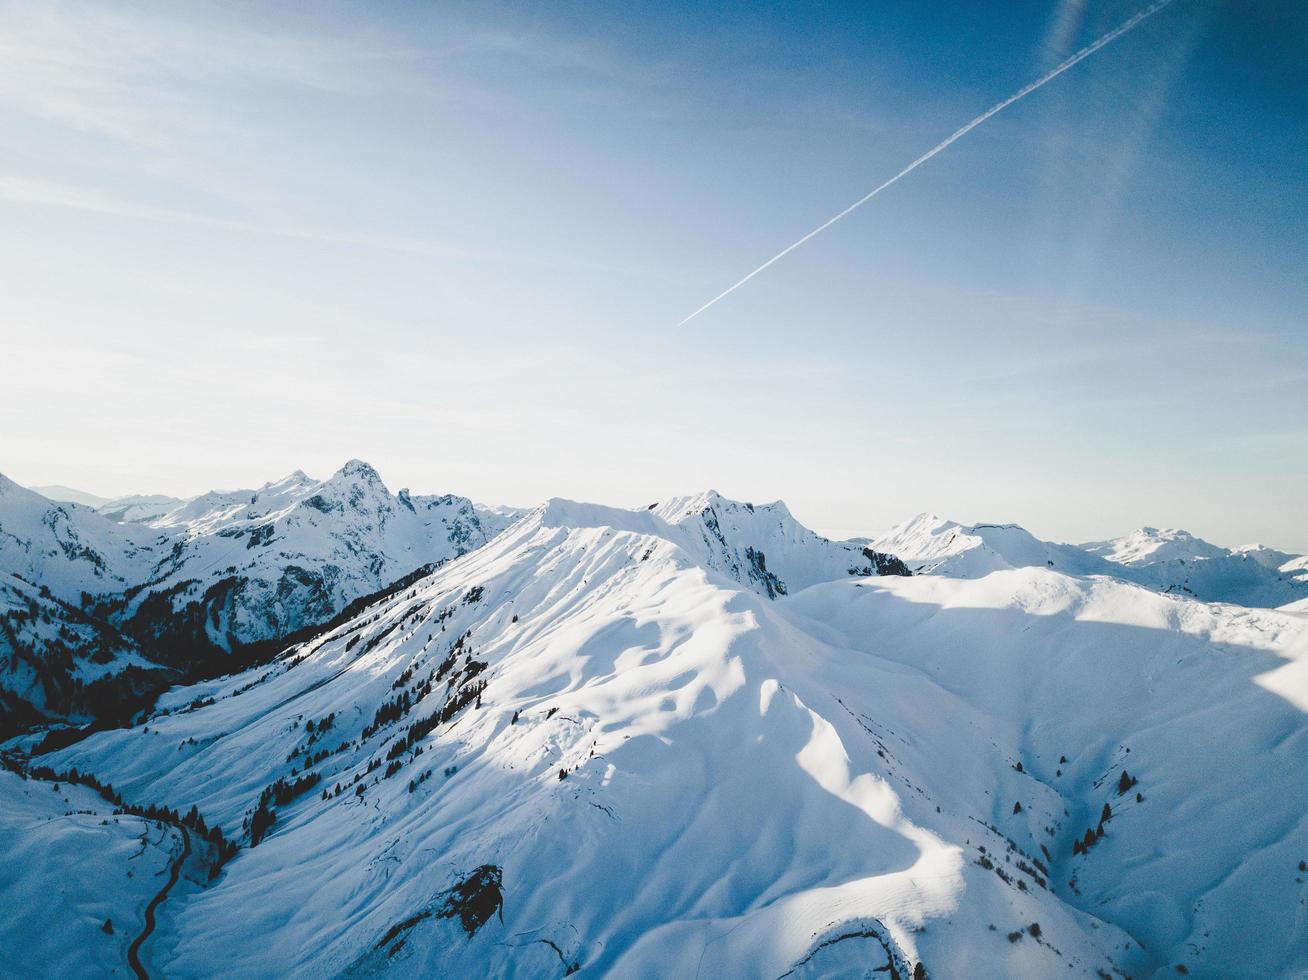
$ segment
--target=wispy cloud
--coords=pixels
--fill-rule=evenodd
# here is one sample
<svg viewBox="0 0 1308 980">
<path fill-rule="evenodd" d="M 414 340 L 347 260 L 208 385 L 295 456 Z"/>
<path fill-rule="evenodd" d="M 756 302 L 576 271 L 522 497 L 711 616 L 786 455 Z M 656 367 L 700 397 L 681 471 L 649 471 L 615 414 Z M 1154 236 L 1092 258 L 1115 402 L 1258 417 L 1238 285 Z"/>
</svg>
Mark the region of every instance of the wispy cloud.
<svg viewBox="0 0 1308 980">
<path fill-rule="evenodd" d="M 464 248 L 421 240 L 335 231 L 326 229 L 235 220 L 192 211 L 161 207 L 125 200 L 80 186 L 11 176 L 0 176 L 0 198 L 13 203 L 56 207 L 146 222 L 202 227 L 235 234 L 272 236 L 331 245 L 342 245 L 409 253 L 438 259 L 467 259 L 515 261 L 519 258 L 511 253 L 488 250 L 472 251 Z"/>
<path fill-rule="evenodd" d="M 166 147 L 179 131 L 198 124 L 191 89 L 218 82 L 228 84 L 244 79 L 339 91 L 398 82 L 399 75 L 388 68 L 404 52 L 322 36 L 298 36 L 256 29 L 219 16 L 220 7 L 202 21 L 178 19 L 168 7 L 133 14 L 93 5 L 32 4 L 0 6 L 0 103 L 25 115 L 148 148 Z"/>
<path fill-rule="evenodd" d="M 237 235 L 264 236 L 318 245 L 360 248 L 446 261 L 508 264 L 551 269 L 570 268 L 637 279 L 665 281 L 671 277 L 636 266 L 606 262 L 559 253 L 532 254 L 490 246 L 467 246 L 411 237 L 372 234 L 338 229 L 237 219 L 191 210 L 158 206 L 108 194 L 96 188 L 67 183 L 0 174 L 0 200 L 19 205 L 53 207 L 139 222 L 207 229 Z"/>
</svg>

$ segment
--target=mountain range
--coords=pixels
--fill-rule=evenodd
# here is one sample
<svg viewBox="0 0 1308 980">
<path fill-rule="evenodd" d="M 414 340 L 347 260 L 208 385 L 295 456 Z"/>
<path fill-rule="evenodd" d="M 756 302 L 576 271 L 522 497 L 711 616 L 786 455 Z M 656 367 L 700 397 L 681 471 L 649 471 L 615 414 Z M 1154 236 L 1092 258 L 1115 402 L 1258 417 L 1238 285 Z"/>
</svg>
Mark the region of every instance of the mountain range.
<svg viewBox="0 0 1308 980">
<path fill-rule="evenodd" d="M 1116 539 L 1079 545 L 1059 544 L 1039 540 L 1020 526 L 1012 524 L 964 525 L 924 513 L 873 540 L 873 547 L 899 555 L 915 574 L 941 574 L 972 579 L 1008 568 L 1047 567 L 1075 575 L 1101 575 L 1130 581 L 1161 592 L 1186 595 L 1206 601 L 1267 608 L 1284 606 L 1308 598 L 1308 558 L 1257 545 L 1231 549 L 1218 546 L 1180 530 L 1162 530 L 1146 527 Z"/>
<path fill-rule="evenodd" d="M 190 679 L 257 659 L 301 629 L 325 622 L 351 602 L 480 547 L 507 525 L 510 514 L 479 509 L 463 497 L 390 494 L 373 467 L 352 460 L 323 482 L 298 473 L 256 489 L 207 493 L 145 518 L 130 518 L 118 501 L 92 509 L 79 504 L 53 502 L 0 476 L 0 633 L 6 669 L 0 677 L 0 695 L 13 718 L 123 716 L 161 683 Z"/>
<path fill-rule="evenodd" d="M 391 495 L 371 468 L 354 461 L 322 483 L 297 474 L 259 490 L 199 497 L 135 524 L 0 483 L 0 558 L 16 608 L 39 611 L 6 628 L 11 662 L 28 663 L 13 644 L 83 628 L 86 640 L 61 640 L 73 670 L 158 671 L 164 683 L 107 722 L 39 698 L 41 687 L 5 680 L 9 701 L 31 712 L 0 752 L 0 906 L 6 909 L 0 973 L 31 976 L 121 975 L 133 952 L 151 976 L 891 977 L 1284 977 L 1308 974 L 1308 624 L 1304 560 L 1265 549 L 1221 549 L 1182 533 L 1148 530 L 1083 547 L 1042 542 L 1016 525 L 961 525 L 924 514 L 870 541 L 831 542 L 800 525 L 783 504 L 737 503 L 712 492 L 621 509 L 554 498 L 525 512 L 490 511 L 461 498 Z M 77 894 L 53 928 L 41 895 Z"/>
</svg>

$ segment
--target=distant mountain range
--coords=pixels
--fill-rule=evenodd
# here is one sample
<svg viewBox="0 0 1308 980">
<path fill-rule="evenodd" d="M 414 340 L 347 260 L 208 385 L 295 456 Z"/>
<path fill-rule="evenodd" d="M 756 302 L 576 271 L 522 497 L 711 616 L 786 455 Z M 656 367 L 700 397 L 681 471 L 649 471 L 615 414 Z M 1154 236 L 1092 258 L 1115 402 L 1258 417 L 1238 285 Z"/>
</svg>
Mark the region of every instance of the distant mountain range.
<svg viewBox="0 0 1308 980">
<path fill-rule="evenodd" d="M 872 547 L 899 555 L 915 574 L 941 574 L 974 579 L 1005 568 L 1048 567 L 1073 575 L 1101 575 L 1124 579 L 1161 592 L 1188 595 L 1202 600 L 1266 608 L 1279 607 L 1308 599 L 1308 559 L 1257 545 L 1228 550 L 1182 531 L 1145 528 L 1116 539 L 1077 546 L 1041 541 L 1019 526 L 1011 524 L 964 525 L 924 513 L 876 538 Z"/>
</svg>

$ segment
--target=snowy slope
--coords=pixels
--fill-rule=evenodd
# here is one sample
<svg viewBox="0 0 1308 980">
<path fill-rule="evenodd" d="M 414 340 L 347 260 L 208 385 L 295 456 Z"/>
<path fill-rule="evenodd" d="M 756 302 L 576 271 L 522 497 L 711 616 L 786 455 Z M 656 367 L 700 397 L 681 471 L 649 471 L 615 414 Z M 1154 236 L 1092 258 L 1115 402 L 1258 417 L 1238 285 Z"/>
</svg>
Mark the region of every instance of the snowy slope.
<svg viewBox="0 0 1308 980">
<path fill-rule="evenodd" d="M 151 692 L 180 677 L 176 671 L 165 669 L 145 655 L 136 641 L 111 624 L 14 577 L 0 581 L 0 738 L 24 727 L 59 717 L 122 719 Z"/>
<path fill-rule="evenodd" d="M 89 610 L 86 596 L 120 593 L 134 583 L 145 580 L 163 546 L 157 534 L 146 529 L 114 523 L 78 504 L 53 502 L 0 476 L 0 734 L 41 719 L 48 714 L 89 716 L 95 704 L 112 714 L 163 676 L 134 641 L 104 617 Z"/>
<path fill-rule="evenodd" d="M 864 976 L 888 963 L 904 979 L 922 962 L 934 977 L 1148 976 L 1184 963 L 1195 976 L 1293 976 L 1308 970 L 1308 887 L 1296 865 L 1308 852 L 1308 620 L 1293 615 L 1201 605 L 1108 579 L 1075 578 L 1044 567 L 1003 571 L 975 581 L 941 576 L 841 578 L 774 601 L 704 560 L 702 525 L 670 523 L 654 511 L 625 511 L 554 500 L 489 543 L 255 671 L 170 692 L 146 727 L 101 733 L 45 759 L 107 778 L 126 796 L 199 811 L 246 841 L 263 790 L 311 775 L 301 792 L 285 788 L 263 841 L 235 857 L 211 886 L 179 906 L 154 952 L 166 976 L 212 976 L 215 962 L 238 976 L 560 976 L 577 966 L 589 976 Z M 1087 854 L 1072 847 L 1112 809 Z"/>
<path fill-rule="evenodd" d="M 1243 553 L 1233 553 L 1216 557 L 1196 560 L 1180 559 L 1153 562 L 1132 566 L 1123 576 L 1160 591 L 1188 595 L 1207 602 L 1223 602 L 1254 607 L 1275 608 L 1308 598 L 1308 576 L 1296 571 L 1292 560 L 1284 569 L 1269 568 L 1254 555 Z"/>
<path fill-rule="evenodd" d="M 42 587 L 66 601 L 79 601 L 83 591 L 93 594 L 120 591 L 146 578 L 158 556 L 161 535 L 151 530 L 108 521 L 90 509 L 74 503 L 58 503 L 19 486 L 0 474 L 0 578 L 16 576 L 37 588 Z"/>
<path fill-rule="evenodd" d="M 870 582 L 863 588 L 821 586 L 798 597 L 793 609 L 821 622 L 830 638 L 926 675 L 1008 736 L 1000 744 L 1025 771 L 994 797 L 996 821 L 1020 842 L 1045 843 L 1052 853 L 1049 880 L 1062 900 L 1121 926 L 1147 948 L 1137 961 L 1145 976 L 1183 962 L 1192 975 L 1218 977 L 1301 976 L 1308 970 L 1308 879 L 1299 863 L 1308 857 L 1308 624 L 1274 612 L 1232 609 L 1159 595 L 1123 582 L 1075 579 L 1035 568 L 1003 572 L 977 582 L 936 578 Z M 1104 836 L 1084 854 L 1070 854 L 1076 835 L 1097 826 L 1105 802 L 1113 808 Z M 1120 792 L 1123 771 L 1136 783 Z"/>
<path fill-rule="evenodd" d="M 1231 549 L 1230 553 L 1249 557 L 1265 567 L 1284 572 L 1293 576 L 1297 574 L 1308 575 L 1308 557 L 1281 551 L 1259 544 L 1252 544 Z"/>
<path fill-rule="evenodd" d="M 23 779 L 11 772 L 0 769 L 0 897 L 6 940 L 0 947 L 0 976 L 56 980 L 85 977 L 131 977 L 126 954 L 133 937 L 142 929 L 144 908 L 167 879 L 170 862 L 182 847 L 178 832 L 137 817 L 117 814 L 95 791 L 79 786 Z"/>
</svg>

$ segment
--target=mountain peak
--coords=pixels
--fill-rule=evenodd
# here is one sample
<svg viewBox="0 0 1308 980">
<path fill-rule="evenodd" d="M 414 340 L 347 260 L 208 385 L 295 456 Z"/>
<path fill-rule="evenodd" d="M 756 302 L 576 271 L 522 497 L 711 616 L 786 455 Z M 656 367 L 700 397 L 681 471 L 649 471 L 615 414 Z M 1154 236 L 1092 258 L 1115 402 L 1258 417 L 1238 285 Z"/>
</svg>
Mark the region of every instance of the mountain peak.
<svg viewBox="0 0 1308 980">
<path fill-rule="evenodd" d="M 1232 552 L 1181 529 L 1145 526 L 1119 538 L 1085 544 L 1083 548 L 1091 553 L 1121 564 L 1135 564 L 1175 560 L 1192 560 L 1224 557 Z"/>
<path fill-rule="evenodd" d="M 327 482 L 332 482 L 338 480 L 359 480 L 385 489 L 385 485 L 376 469 L 369 464 L 359 459 L 351 459 L 342 466 Z"/>
<path fill-rule="evenodd" d="M 710 509 L 726 511 L 743 511 L 753 514 L 761 511 L 785 521 L 794 519 L 786 504 L 781 500 L 760 504 L 732 499 L 713 489 L 709 489 L 699 493 L 670 499 L 653 505 L 649 508 L 669 522 L 674 524 L 699 515 Z"/>
</svg>

